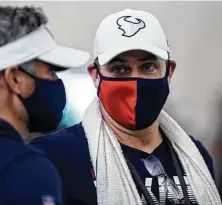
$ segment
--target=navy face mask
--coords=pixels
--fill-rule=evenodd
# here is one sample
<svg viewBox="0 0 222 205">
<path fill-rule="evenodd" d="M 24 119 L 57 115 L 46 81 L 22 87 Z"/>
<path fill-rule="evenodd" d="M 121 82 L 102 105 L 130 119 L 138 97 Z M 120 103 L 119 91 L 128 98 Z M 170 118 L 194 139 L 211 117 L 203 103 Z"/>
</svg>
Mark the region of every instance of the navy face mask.
<svg viewBox="0 0 222 205">
<path fill-rule="evenodd" d="M 165 77 L 160 79 L 151 79 L 135 78 L 131 77 L 127 78 L 113 78 L 102 76 L 100 73 L 100 82 L 98 90 L 98 96 L 101 102 L 105 109 L 112 118 L 118 123 L 124 127 L 128 129 L 135 130 L 140 130 L 144 129 L 148 127 L 154 123 L 158 117 L 166 101 L 169 94 L 169 88 L 167 79 L 168 75 L 167 71 Z"/>
<path fill-rule="evenodd" d="M 21 69 L 21 70 L 34 79 L 35 83 L 35 89 L 29 97 L 25 98 L 19 96 L 28 114 L 29 118 L 29 132 L 48 132 L 56 129 L 60 122 L 63 116 L 63 111 L 65 107 L 66 103 L 66 94 L 64 85 L 61 79 L 54 80 L 50 80 L 38 78 L 32 75 Z"/>
</svg>

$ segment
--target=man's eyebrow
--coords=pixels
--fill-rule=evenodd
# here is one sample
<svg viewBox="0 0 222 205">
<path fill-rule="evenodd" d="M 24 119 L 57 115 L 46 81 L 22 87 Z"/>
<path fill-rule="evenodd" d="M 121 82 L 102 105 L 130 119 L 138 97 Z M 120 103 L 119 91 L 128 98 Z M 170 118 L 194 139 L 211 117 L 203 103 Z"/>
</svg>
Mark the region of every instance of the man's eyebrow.
<svg viewBox="0 0 222 205">
<path fill-rule="evenodd" d="M 111 64 L 118 62 L 124 63 L 128 62 L 128 60 L 118 57 L 113 58 L 110 62 L 109 60 L 108 65 Z M 159 59 L 158 58 L 157 56 L 151 54 L 151 55 L 146 56 L 138 59 L 140 61 L 155 60 Z"/>
<path fill-rule="evenodd" d="M 157 60 L 158 58 L 158 57 L 154 55 L 151 55 L 143 57 L 137 60 L 141 61 L 153 60 Z"/>
<path fill-rule="evenodd" d="M 113 64 L 111 63 L 119 62 L 124 63 L 128 61 L 119 57 L 116 57 L 114 58 L 110 61 L 109 62 L 108 64 Z"/>
</svg>

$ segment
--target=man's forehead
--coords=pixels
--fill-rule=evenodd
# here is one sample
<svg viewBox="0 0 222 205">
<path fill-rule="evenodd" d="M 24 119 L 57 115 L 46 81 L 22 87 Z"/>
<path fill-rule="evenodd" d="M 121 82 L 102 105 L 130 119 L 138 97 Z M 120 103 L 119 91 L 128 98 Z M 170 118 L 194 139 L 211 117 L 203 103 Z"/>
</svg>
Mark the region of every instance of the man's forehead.
<svg viewBox="0 0 222 205">
<path fill-rule="evenodd" d="M 113 58 L 109 63 L 110 64 L 114 62 L 125 62 L 129 60 L 130 59 L 134 59 L 139 61 L 154 60 L 160 59 L 158 57 L 146 51 L 138 50 L 131 50 L 133 51 L 128 51 L 120 54 Z"/>
</svg>

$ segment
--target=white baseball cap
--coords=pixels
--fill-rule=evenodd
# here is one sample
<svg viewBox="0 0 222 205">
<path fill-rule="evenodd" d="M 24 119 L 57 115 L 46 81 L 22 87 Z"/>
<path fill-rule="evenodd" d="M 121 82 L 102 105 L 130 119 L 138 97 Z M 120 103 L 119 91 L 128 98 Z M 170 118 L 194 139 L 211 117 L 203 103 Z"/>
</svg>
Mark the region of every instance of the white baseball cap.
<svg viewBox="0 0 222 205">
<path fill-rule="evenodd" d="M 99 64 L 104 65 L 114 58 L 116 56 L 124 52 L 132 50 L 143 50 L 153 54 L 161 58 L 162 59 L 167 60 L 169 56 L 169 48 L 167 40 L 162 28 L 158 20 L 152 15 L 147 12 L 138 10 L 125 9 L 125 10 L 112 14 L 106 17 L 100 24 L 96 34 L 94 45 L 94 59 L 98 58 Z"/>
<path fill-rule="evenodd" d="M 18 39 L 5 45 L 0 47 L 0 71 L 6 69 L 7 67 L 19 65 L 34 59 L 38 59 L 44 62 L 60 67 L 61 69 L 76 68 L 80 68 L 85 65 L 88 61 L 90 56 L 88 52 L 83 51 L 68 47 L 61 46 L 56 43 L 50 31 L 43 24 L 42 26 L 26 35 L 25 35 Z"/>
</svg>

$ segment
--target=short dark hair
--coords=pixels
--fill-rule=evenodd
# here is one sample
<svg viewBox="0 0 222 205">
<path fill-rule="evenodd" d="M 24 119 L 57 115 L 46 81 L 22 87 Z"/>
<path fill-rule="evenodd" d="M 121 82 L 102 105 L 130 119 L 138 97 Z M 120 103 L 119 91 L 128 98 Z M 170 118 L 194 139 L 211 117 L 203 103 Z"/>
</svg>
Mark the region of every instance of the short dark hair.
<svg viewBox="0 0 222 205">
<path fill-rule="evenodd" d="M 100 65 L 98 60 L 98 56 L 97 58 L 95 58 L 93 63 L 95 68 L 98 69 L 99 69 Z"/>
</svg>

